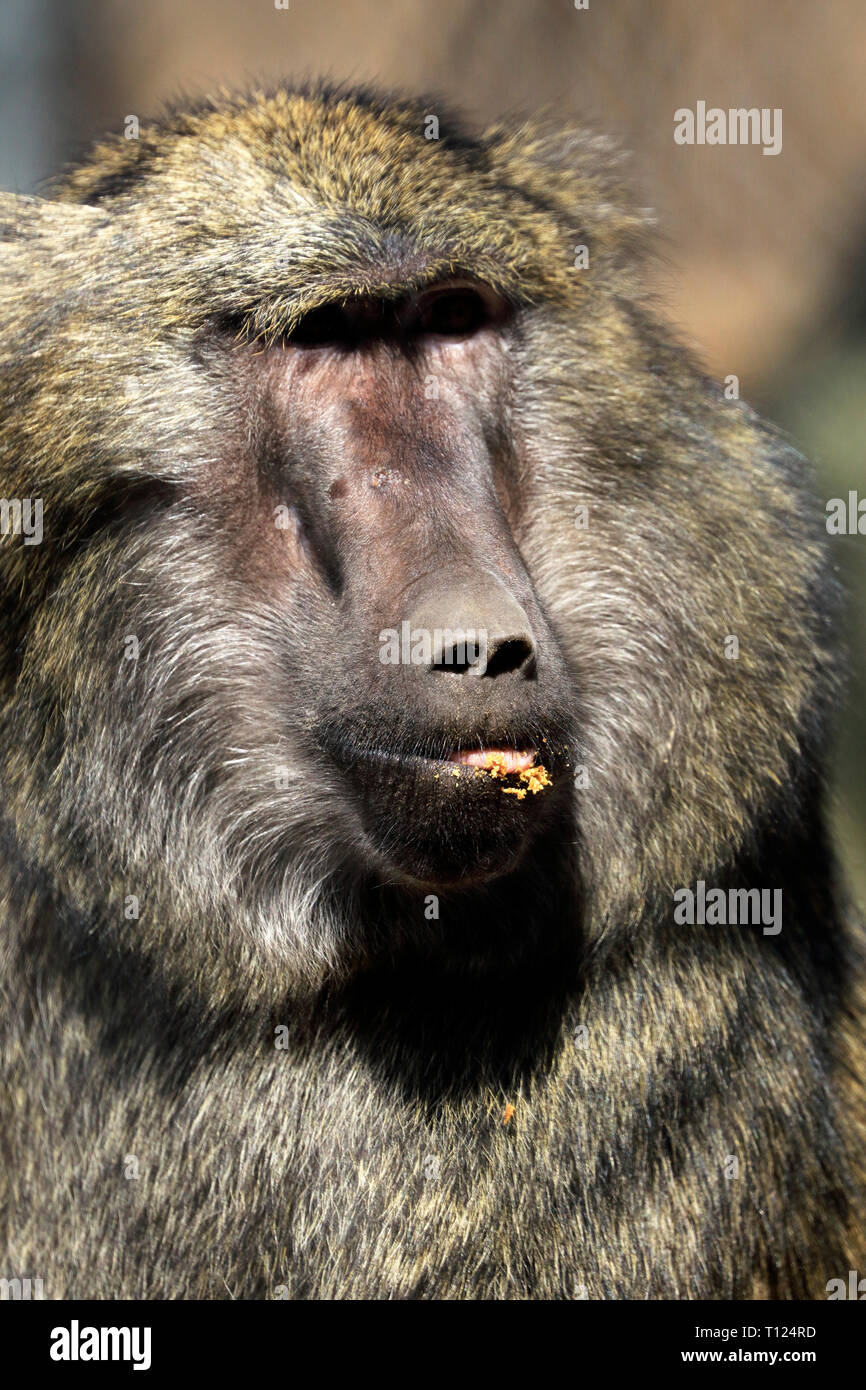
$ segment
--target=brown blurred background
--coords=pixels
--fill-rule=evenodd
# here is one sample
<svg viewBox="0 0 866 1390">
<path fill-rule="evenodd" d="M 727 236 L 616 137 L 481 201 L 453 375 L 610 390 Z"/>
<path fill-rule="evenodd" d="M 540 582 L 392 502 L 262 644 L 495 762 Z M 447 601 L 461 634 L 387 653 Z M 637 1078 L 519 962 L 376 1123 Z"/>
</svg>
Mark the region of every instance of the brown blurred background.
<svg viewBox="0 0 866 1390">
<path fill-rule="evenodd" d="M 0 187 L 29 193 L 96 134 L 121 128 L 129 113 L 146 119 L 167 99 L 261 78 L 325 74 L 441 93 L 480 122 L 514 109 L 591 119 L 633 150 L 641 203 L 657 209 L 666 240 L 658 277 L 662 303 L 716 375 L 738 374 L 741 394 L 785 427 L 817 461 L 822 499 L 866 490 L 866 6 L 861 0 L 720 0 L 590 0 L 586 11 L 567 0 L 293 0 L 282 10 L 271 0 L 217 0 L 179 5 L 176 0 L 3 0 L 0 9 Z M 835 820 L 858 896 L 866 895 L 866 535 L 832 539 L 851 597 L 846 627 L 854 664 L 849 706 L 837 753 Z M 757 146 L 677 146 L 673 139 L 673 112 L 701 100 L 720 107 L 782 108 L 783 152 L 764 157 Z"/>
</svg>

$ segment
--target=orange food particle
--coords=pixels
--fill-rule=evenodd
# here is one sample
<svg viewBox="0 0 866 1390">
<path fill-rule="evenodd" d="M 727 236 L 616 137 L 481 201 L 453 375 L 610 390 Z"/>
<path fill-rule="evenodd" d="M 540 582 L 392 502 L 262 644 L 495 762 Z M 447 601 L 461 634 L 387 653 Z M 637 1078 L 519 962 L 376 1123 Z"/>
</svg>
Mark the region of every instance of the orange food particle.
<svg viewBox="0 0 866 1390">
<path fill-rule="evenodd" d="M 552 784 L 552 780 L 546 768 L 542 766 L 534 766 L 519 773 L 519 778 L 526 783 L 528 790 L 534 794 Z"/>
<path fill-rule="evenodd" d="M 484 766 L 476 766 L 475 775 L 488 775 L 497 781 L 507 778 L 517 779 L 523 786 L 502 787 L 503 793 L 514 796 L 522 802 L 528 791 L 534 795 L 552 785 L 552 779 L 546 768 L 537 764 L 530 767 L 518 770 L 509 767 L 505 755 L 497 752 L 486 753 Z"/>
<path fill-rule="evenodd" d="M 477 769 L 483 773 L 485 772 L 493 778 L 498 779 L 505 777 L 508 772 L 508 765 L 505 757 L 502 753 L 490 752 L 485 755 L 485 767 Z"/>
</svg>

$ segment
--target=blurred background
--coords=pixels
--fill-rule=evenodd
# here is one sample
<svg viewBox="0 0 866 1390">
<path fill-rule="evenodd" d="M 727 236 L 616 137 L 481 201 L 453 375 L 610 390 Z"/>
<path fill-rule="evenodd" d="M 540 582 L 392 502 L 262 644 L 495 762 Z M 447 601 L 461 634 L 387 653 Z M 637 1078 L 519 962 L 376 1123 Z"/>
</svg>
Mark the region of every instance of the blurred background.
<svg viewBox="0 0 866 1390">
<path fill-rule="evenodd" d="M 521 110 L 590 119 L 635 152 L 634 177 L 642 204 L 656 208 L 665 240 L 657 278 L 660 302 L 715 375 L 737 374 L 742 395 L 785 428 L 818 463 L 821 498 L 866 494 L 866 7 L 863 0 L 713 0 L 590 0 L 584 10 L 567 0 L 200 0 L 2 0 L 0 7 L 0 188 L 32 193 L 98 133 L 121 130 L 126 115 L 153 116 L 162 102 L 256 79 L 324 74 L 443 94 L 477 122 Z M 837 833 L 859 901 L 866 904 L 866 535 L 831 539 L 850 597 L 846 627 L 854 665 L 847 712 L 836 755 L 834 809 Z M 674 111 L 702 100 L 709 106 L 783 109 L 783 152 L 765 157 L 758 146 L 681 146 L 673 143 Z"/>
</svg>

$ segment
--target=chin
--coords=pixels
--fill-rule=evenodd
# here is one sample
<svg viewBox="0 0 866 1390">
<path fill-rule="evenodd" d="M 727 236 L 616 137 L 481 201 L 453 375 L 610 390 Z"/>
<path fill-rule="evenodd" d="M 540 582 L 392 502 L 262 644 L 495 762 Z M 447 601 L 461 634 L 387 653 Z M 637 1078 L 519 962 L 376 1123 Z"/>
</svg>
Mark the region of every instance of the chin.
<svg viewBox="0 0 866 1390">
<path fill-rule="evenodd" d="M 496 748 L 457 751 L 440 758 L 371 750 L 352 758 L 346 770 L 365 831 L 377 852 L 377 856 L 395 880 L 421 889 L 453 889 L 477 887 L 514 871 L 543 826 L 550 821 L 571 785 L 566 754 L 532 748 Z"/>
</svg>

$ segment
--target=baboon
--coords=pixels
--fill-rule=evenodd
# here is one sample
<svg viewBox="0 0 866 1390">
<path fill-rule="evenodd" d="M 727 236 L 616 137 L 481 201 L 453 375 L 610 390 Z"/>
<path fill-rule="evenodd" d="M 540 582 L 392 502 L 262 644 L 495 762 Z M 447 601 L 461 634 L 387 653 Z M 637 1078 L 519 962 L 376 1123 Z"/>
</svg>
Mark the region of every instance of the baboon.
<svg viewBox="0 0 866 1390">
<path fill-rule="evenodd" d="M 2 489 L 5 501 L 43 505 L 42 541 L 10 524 L 0 546 L 3 1016 L 3 1276 L 42 1278 L 46 1298 L 825 1298 L 827 1282 L 863 1267 L 861 947 L 825 832 L 825 767 L 841 679 L 836 592 L 807 466 L 791 446 L 706 376 L 657 319 L 644 286 L 652 233 L 612 147 L 596 134 L 520 121 L 475 133 L 436 103 L 313 83 L 218 98 L 100 144 L 41 199 L 2 198 Z M 748 903 L 781 892 L 781 914 L 680 921 L 684 890 Z"/>
</svg>

